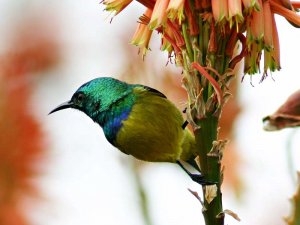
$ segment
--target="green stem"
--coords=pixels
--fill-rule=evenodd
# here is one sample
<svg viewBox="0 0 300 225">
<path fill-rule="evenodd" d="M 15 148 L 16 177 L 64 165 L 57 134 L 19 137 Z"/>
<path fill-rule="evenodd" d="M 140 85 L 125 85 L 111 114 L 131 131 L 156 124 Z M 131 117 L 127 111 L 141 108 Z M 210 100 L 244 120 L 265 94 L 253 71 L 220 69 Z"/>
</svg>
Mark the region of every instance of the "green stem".
<svg viewBox="0 0 300 225">
<path fill-rule="evenodd" d="M 189 36 L 187 32 L 187 26 L 184 22 L 182 25 L 182 31 L 186 47 L 190 62 L 191 61 L 193 60 L 193 52 L 190 41 Z"/>
<path fill-rule="evenodd" d="M 207 190 L 207 186 L 203 186 L 204 200 L 204 208 L 203 213 L 206 225 L 224 225 L 224 217 L 222 205 L 222 195 L 220 187 L 221 187 L 221 166 L 219 157 L 212 156 L 208 156 L 208 154 L 211 150 L 213 146 L 213 142 L 217 140 L 218 118 L 212 115 L 197 121 L 197 124 L 201 127 L 195 130 L 196 143 L 200 158 L 201 171 L 208 182 L 209 181 L 216 182 L 217 190 L 217 196 L 209 203 L 205 197 L 205 194 Z"/>
<path fill-rule="evenodd" d="M 140 203 L 141 212 L 144 220 L 145 225 L 152 225 L 151 218 L 149 213 L 148 200 L 147 194 L 142 183 L 140 172 L 138 167 L 136 161 L 132 161 L 132 172 L 133 174 L 136 187 Z"/>
<path fill-rule="evenodd" d="M 219 36 L 219 40 L 221 44 L 221 48 L 220 46 L 218 54 L 219 57 L 217 61 L 218 63 L 218 65 L 216 65 L 216 68 L 220 68 L 219 73 L 222 74 L 224 73 L 228 65 L 226 65 L 226 59 L 225 61 L 226 53 L 225 55 L 227 40 L 228 42 L 228 38 L 225 38 L 220 35 Z"/>
<path fill-rule="evenodd" d="M 195 62 L 199 62 L 201 55 L 197 41 L 198 41 L 197 38 L 198 37 L 192 37 L 192 45 L 194 53 L 194 57 L 193 61 Z"/>
<path fill-rule="evenodd" d="M 291 134 L 289 135 L 287 140 L 286 143 L 286 147 L 287 149 L 286 154 L 288 169 L 291 179 L 294 185 L 295 184 L 297 183 L 297 182 L 295 174 L 295 170 L 296 171 L 293 159 L 294 158 L 292 152 L 292 141 L 295 136 L 296 132 L 296 130 L 292 130 Z"/>
</svg>

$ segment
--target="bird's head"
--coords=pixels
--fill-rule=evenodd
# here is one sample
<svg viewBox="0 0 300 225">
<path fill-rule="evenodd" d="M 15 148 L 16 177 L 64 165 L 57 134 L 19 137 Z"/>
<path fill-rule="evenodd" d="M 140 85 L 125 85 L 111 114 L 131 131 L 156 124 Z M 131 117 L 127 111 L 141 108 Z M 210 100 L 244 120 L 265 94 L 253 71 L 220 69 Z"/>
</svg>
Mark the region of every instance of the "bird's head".
<svg viewBox="0 0 300 225">
<path fill-rule="evenodd" d="M 84 84 L 75 92 L 70 100 L 61 104 L 54 109 L 48 114 L 50 114 L 63 109 L 72 108 L 77 109 L 83 112 L 92 118 L 101 112 L 109 110 L 111 105 L 118 101 L 118 100 L 122 98 L 130 92 L 130 85 L 113 78 L 107 77 L 100 77 L 102 78 L 97 78 L 90 81 Z"/>
</svg>

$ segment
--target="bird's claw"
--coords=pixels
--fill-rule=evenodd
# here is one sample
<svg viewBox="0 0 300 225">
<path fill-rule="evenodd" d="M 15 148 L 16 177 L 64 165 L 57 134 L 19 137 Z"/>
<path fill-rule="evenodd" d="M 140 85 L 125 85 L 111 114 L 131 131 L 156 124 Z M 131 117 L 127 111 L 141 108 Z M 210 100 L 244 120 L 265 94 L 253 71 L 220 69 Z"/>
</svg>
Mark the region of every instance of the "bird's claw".
<svg viewBox="0 0 300 225">
<path fill-rule="evenodd" d="M 217 184 L 217 182 L 206 181 L 203 175 L 199 174 L 188 174 L 193 181 L 201 185 L 210 185 Z"/>
<path fill-rule="evenodd" d="M 178 160 L 177 163 L 188 175 L 193 181 L 201 185 L 210 185 L 217 184 L 217 182 L 206 181 L 203 175 L 201 174 L 194 174 L 187 170 L 183 164 Z"/>
</svg>

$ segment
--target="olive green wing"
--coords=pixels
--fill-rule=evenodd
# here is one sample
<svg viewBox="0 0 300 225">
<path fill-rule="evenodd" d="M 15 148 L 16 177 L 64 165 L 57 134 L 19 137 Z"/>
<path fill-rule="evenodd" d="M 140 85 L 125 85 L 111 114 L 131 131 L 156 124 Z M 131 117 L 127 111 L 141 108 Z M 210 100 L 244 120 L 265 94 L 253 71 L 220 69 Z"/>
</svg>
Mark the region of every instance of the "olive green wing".
<svg viewBox="0 0 300 225">
<path fill-rule="evenodd" d="M 148 86 L 142 85 L 135 85 L 135 87 L 139 87 L 139 88 L 143 89 L 151 94 L 159 96 L 163 98 L 167 98 L 164 94 L 157 90 Z"/>
</svg>

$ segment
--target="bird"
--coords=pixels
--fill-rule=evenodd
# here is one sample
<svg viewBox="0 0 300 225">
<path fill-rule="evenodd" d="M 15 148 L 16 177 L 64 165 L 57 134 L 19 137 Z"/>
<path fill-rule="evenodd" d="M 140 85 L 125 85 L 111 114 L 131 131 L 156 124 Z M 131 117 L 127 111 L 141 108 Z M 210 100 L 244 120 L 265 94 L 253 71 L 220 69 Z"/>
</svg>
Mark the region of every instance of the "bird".
<svg viewBox="0 0 300 225">
<path fill-rule="evenodd" d="M 76 109 L 84 113 L 101 127 L 108 142 L 125 154 L 131 155 L 140 160 L 152 162 L 165 162 L 176 163 L 196 182 L 202 185 L 208 184 L 201 173 L 192 173 L 185 167 L 183 162 L 187 162 L 194 167 L 197 166 L 194 160 L 196 153 L 196 145 L 194 135 L 186 128 L 187 123 L 183 118 L 181 111 L 161 92 L 153 88 L 139 84 L 130 84 L 111 77 L 99 77 L 87 82 L 77 89 L 69 101 L 62 103 L 52 110 L 49 114 L 65 109 L 70 108 Z M 196 170 L 200 171 L 199 166 Z"/>
</svg>

